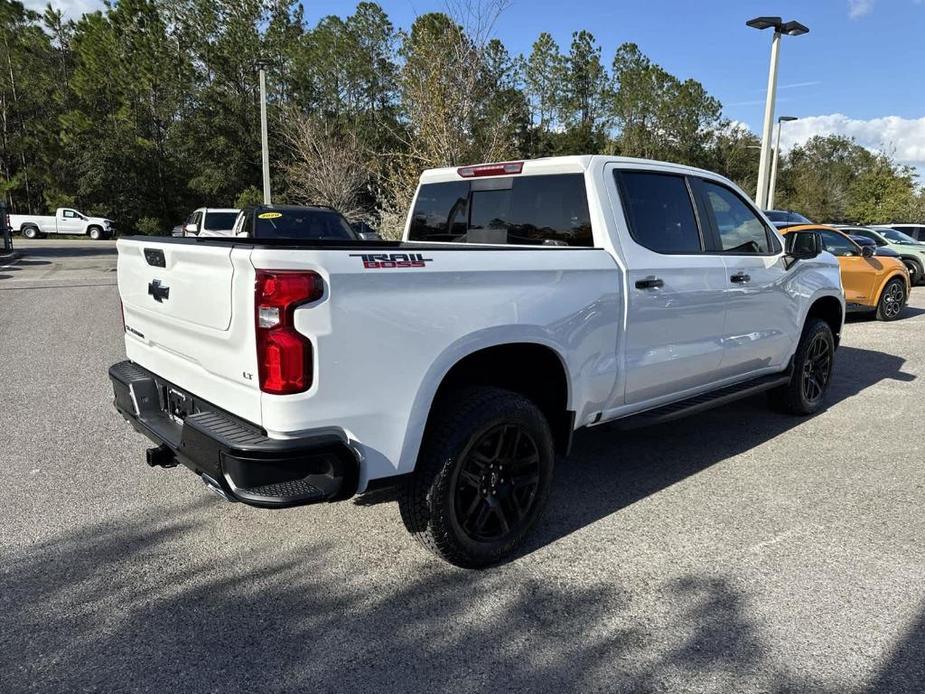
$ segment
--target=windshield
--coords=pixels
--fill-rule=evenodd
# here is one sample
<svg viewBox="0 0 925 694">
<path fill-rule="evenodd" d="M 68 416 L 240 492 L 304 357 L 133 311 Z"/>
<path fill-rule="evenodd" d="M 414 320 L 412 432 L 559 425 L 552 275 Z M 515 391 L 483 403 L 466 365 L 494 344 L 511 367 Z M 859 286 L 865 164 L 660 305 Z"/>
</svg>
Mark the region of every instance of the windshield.
<svg viewBox="0 0 925 694">
<path fill-rule="evenodd" d="M 784 222 L 806 224 L 812 224 L 811 220 L 798 213 L 794 212 L 779 210 L 769 210 L 764 212 L 771 222 Z"/>
<path fill-rule="evenodd" d="M 233 227 L 238 214 L 237 212 L 207 212 L 202 228 L 213 231 L 230 231 Z"/>
<path fill-rule="evenodd" d="M 913 244 L 917 244 L 920 242 L 908 235 L 902 232 L 890 229 L 891 230 L 883 230 L 883 236 L 884 236 L 891 241 L 898 243 Z"/>
<path fill-rule="evenodd" d="M 314 208 L 300 208 L 288 209 L 282 208 L 275 210 L 258 209 L 255 213 L 253 237 L 259 239 L 305 239 L 356 240 L 356 235 L 343 216 L 336 212 Z"/>
</svg>

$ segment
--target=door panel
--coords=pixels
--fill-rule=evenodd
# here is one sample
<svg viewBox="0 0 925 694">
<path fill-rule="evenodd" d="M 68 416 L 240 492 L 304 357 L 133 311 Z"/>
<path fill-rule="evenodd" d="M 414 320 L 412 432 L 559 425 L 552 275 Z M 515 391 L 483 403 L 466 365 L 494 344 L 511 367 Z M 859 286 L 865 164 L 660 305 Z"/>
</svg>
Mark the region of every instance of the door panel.
<svg viewBox="0 0 925 694">
<path fill-rule="evenodd" d="M 632 405 L 658 398 L 668 398 L 683 391 L 709 385 L 719 379 L 725 309 L 726 270 L 721 258 L 702 254 L 703 244 L 689 187 L 684 176 L 636 167 L 610 165 L 605 170 L 617 225 L 618 240 L 627 266 L 627 312 L 624 348 L 625 387 L 622 399 L 616 395 L 613 405 Z"/>
<path fill-rule="evenodd" d="M 625 404 L 631 404 L 710 384 L 720 379 L 719 370 L 723 353 L 724 297 L 726 290 L 725 268 L 720 258 L 705 256 L 668 256 L 658 259 L 650 258 L 644 269 L 628 270 L 628 305 L 625 356 L 626 381 Z M 660 278 L 664 284 L 657 288 L 637 288 L 636 282 L 645 282 L 650 277 Z M 636 262 L 630 261 L 630 267 L 639 267 Z"/>
<path fill-rule="evenodd" d="M 786 364 L 799 333 L 799 307 L 788 291 L 787 270 L 783 261 L 783 245 L 775 232 L 768 227 L 754 207 L 732 188 L 710 179 L 696 179 L 691 183 L 699 205 L 701 222 L 707 230 L 708 251 L 721 255 L 726 269 L 724 298 L 726 313 L 723 335 L 724 352 L 721 367 L 722 378 L 745 376 L 761 370 Z"/>
<path fill-rule="evenodd" d="M 781 256 L 733 256 L 724 258 L 727 277 L 725 293 L 726 319 L 723 336 L 724 352 L 721 370 L 724 377 L 744 375 L 770 367 L 783 365 L 788 361 L 801 328 L 798 324 L 800 309 L 795 297 L 788 291 L 788 274 Z M 733 282 L 732 277 L 749 279 Z"/>
</svg>

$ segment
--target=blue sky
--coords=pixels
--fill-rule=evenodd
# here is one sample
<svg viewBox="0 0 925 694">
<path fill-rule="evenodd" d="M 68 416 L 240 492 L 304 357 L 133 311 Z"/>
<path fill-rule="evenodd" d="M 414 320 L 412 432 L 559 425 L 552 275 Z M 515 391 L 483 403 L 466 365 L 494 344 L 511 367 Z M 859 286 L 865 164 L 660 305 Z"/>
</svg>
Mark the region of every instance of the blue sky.
<svg viewBox="0 0 925 694">
<path fill-rule="evenodd" d="M 695 77 L 723 103 L 725 115 L 759 132 L 761 127 L 771 34 L 745 27 L 745 20 L 758 15 L 776 15 L 801 21 L 812 30 L 805 37 L 784 37 L 781 53 L 777 115 L 795 115 L 801 119 L 784 127 L 784 149 L 818 134 L 840 133 L 854 136 L 863 146 L 891 151 L 898 160 L 916 167 L 925 184 L 925 0 L 637 0 L 512 0 L 496 24 L 494 33 L 513 52 L 527 53 L 540 32 L 549 31 L 566 53 L 573 31 L 589 29 L 602 47 L 605 64 L 609 65 L 616 47 L 626 41 L 636 42 L 649 57 L 680 78 Z M 395 25 L 407 29 L 418 14 L 447 8 L 448 0 L 379 0 Z M 308 25 L 331 13 L 343 16 L 353 13 L 357 0 L 303 1 Z M 100 0 L 51 0 L 71 17 L 101 5 Z M 26 5 L 42 7 L 48 0 L 26 0 Z M 464 5 L 465 0 L 449 0 L 451 4 Z"/>
<path fill-rule="evenodd" d="M 771 34 L 746 27 L 744 21 L 758 15 L 776 15 L 801 21 L 811 29 L 809 35 L 784 38 L 781 50 L 777 115 L 795 115 L 804 119 L 784 126 L 786 147 L 818 133 L 838 132 L 855 136 L 866 147 L 891 149 L 898 158 L 919 168 L 925 179 L 925 0 L 764 0 L 713 0 L 705 3 L 688 0 L 513 0 L 496 23 L 495 34 L 513 52 L 527 52 L 539 33 L 548 30 L 566 52 L 573 32 L 588 28 L 602 45 L 604 61 L 609 65 L 616 47 L 626 41 L 636 42 L 649 57 L 677 76 L 696 78 L 723 103 L 725 115 L 758 131 L 761 127 Z M 445 0 L 388 0 L 380 3 L 397 26 L 407 28 L 418 14 L 447 8 Z M 306 19 L 311 26 L 326 14 L 350 15 L 357 3 L 344 0 L 332 0 L 322 3 L 304 3 Z"/>
</svg>

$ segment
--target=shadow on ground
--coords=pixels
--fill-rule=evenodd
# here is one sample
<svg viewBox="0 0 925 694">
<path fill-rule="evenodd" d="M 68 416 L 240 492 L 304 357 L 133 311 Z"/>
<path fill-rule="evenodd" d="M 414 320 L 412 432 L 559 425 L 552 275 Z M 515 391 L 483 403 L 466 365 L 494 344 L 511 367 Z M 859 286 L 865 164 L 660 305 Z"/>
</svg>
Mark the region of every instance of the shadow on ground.
<svg viewBox="0 0 925 694">
<path fill-rule="evenodd" d="M 22 261 L 18 264 L 41 264 L 34 259 L 41 258 L 51 258 L 55 259 L 68 258 L 75 258 L 91 256 L 117 256 L 117 249 L 115 244 L 103 243 L 99 245 L 74 244 L 65 242 L 49 242 L 48 245 L 39 243 L 20 249 L 26 258 L 31 259 L 29 263 Z"/>
<path fill-rule="evenodd" d="M 570 459 L 558 462 L 548 512 L 523 552 L 533 551 L 707 468 L 766 442 L 803 423 L 807 419 L 778 413 L 769 408 L 764 394 L 697 415 L 645 429 L 624 431 L 604 427 L 578 432 Z M 902 371 L 905 359 L 892 354 L 843 346 L 837 351 L 835 371 L 826 404 L 830 407 L 884 380 L 911 381 L 917 377 Z"/>
<path fill-rule="evenodd" d="M 485 572 L 463 572 L 426 558 L 370 556 L 357 568 L 343 565 L 329 545 L 291 532 L 272 544 L 228 531 L 229 516 L 207 497 L 185 505 L 166 504 L 103 524 L 87 524 L 43 542 L 4 550 L 0 562 L 0 668 L 4 691 L 327 691 L 526 692 L 711 690 L 716 691 L 825 691 L 826 687 L 786 670 L 769 654 L 750 611 L 750 600 L 719 568 L 713 573 L 654 581 L 647 589 L 663 612 L 657 619 L 640 619 L 628 610 L 635 596 L 622 585 L 619 570 L 607 584 L 552 580 L 519 561 Z M 759 399 L 640 433 L 589 431 L 557 479 L 552 506 L 533 546 L 542 546 L 717 462 L 771 438 L 803 421 L 768 412 Z M 835 404 L 884 379 L 911 380 L 898 356 L 843 347 L 830 399 Z M 925 658 L 925 616 L 893 654 L 872 686 L 875 691 L 917 691 Z"/>
<path fill-rule="evenodd" d="M 330 547 L 301 538 L 294 547 L 239 547 L 244 556 L 232 561 L 174 556 L 196 538 L 216 532 L 219 522 L 209 501 L 158 510 L 169 522 L 139 515 L 111 524 L 89 526 L 4 559 L 0 580 L 4 628 L 0 634 L 0 666 L 6 691 L 129 691 L 482 692 L 590 691 L 606 683 L 606 691 L 644 692 L 702 685 L 714 691 L 743 691 L 760 682 L 771 690 L 802 689 L 808 685 L 774 669 L 748 612 L 748 599 L 721 576 L 686 576 L 655 587 L 673 611 L 669 629 L 654 633 L 623 615 L 629 597 L 618 583 L 590 586 L 543 580 L 509 566 L 507 571 L 463 572 L 425 559 L 401 581 L 374 556 L 368 574 L 339 576 Z"/>
</svg>

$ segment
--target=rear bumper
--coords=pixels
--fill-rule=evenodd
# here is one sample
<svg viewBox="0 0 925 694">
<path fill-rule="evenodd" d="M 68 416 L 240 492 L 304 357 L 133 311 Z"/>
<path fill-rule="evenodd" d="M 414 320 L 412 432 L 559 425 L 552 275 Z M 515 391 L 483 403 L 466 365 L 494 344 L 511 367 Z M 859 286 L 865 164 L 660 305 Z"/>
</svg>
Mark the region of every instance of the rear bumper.
<svg viewBox="0 0 925 694">
<path fill-rule="evenodd" d="M 327 434 L 288 439 L 271 439 L 259 428 L 188 393 L 130 361 L 124 361 L 110 367 L 109 376 L 113 386 L 115 407 L 132 426 L 160 446 L 159 459 L 175 460 L 202 477 L 205 482 L 228 498 L 259 507 L 280 508 L 348 498 L 356 492 L 359 467 L 358 454 L 341 437 Z M 168 391 L 176 398 L 179 392 L 186 414 L 181 419 L 168 412 L 170 399 Z"/>
</svg>

